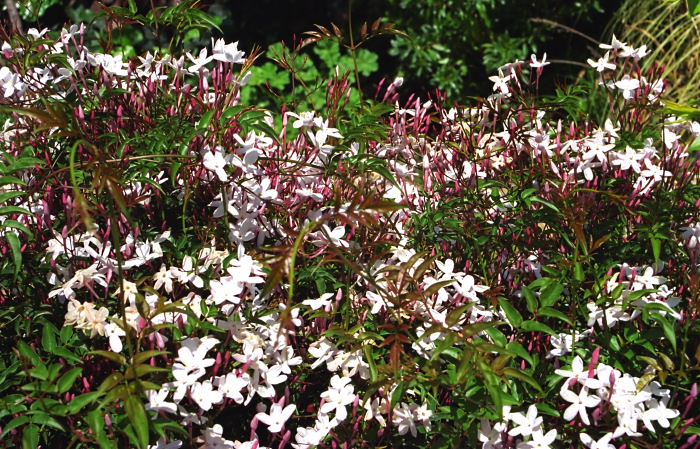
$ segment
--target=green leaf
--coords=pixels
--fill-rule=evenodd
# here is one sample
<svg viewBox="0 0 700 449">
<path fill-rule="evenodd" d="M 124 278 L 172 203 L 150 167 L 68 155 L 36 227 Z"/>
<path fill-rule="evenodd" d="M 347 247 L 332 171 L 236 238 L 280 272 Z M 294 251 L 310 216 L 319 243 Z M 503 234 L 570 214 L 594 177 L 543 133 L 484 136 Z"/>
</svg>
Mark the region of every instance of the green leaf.
<svg viewBox="0 0 700 449">
<path fill-rule="evenodd" d="M 534 363 L 530 353 L 519 343 L 517 341 L 513 341 L 505 344 L 506 349 L 512 352 L 525 360 L 533 367 Z"/>
<path fill-rule="evenodd" d="M 31 422 L 54 428 L 55 429 L 63 432 L 67 431 L 65 429 L 57 420 L 43 412 L 41 412 L 31 415 Z"/>
<path fill-rule="evenodd" d="M 35 449 L 38 447 L 39 439 L 39 427 L 33 424 L 30 424 L 23 429 L 22 438 L 22 449 Z"/>
<path fill-rule="evenodd" d="M 205 112 L 197 125 L 197 129 L 201 130 L 203 129 L 207 129 L 209 126 L 216 111 L 215 110 L 212 110 Z"/>
<path fill-rule="evenodd" d="M 141 380 L 136 380 L 128 384 L 130 393 L 142 393 L 151 390 L 160 390 L 162 387 L 162 385 L 147 381 Z"/>
<path fill-rule="evenodd" d="M 466 325 L 462 327 L 462 337 L 466 339 L 474 335 L 487 330 L 506 323 L 502 321 L 494 321 L 492 322 L 479 322 Z"/>
<path fill-rule="evenodd" d="M 496 328 L 490 328 L 485 330 L 485 332 L 492 340 L 496 344 L 503 347 L 507 346 L 507 339 L 505 335 L 501 331 Z"/>
<path fill-rule="evenodd" d="M 464 313 L 469 309 L 473 307 L 472 304 L 466 304 L 456 308 L 449 313 L 445 319 L 445 323 L 446 323 L 448 327 L 452 327 L 463 318 Z"/>
<path fill-rule="evenodd" d="M 28 157 L 22 157 L 17 160 L 6 167 L 0 169 L 5 174 L 27 169 L 34 169 L 36 164 L 37 165 L 41 166 L 46 164 L 46 162 L 42 160 L 34 158 Z"/>
<path fill-rule="evenodd" d="M 518 328 L 522 325 L 523 319 L 520 313 L 503 297 L 499 297 L 498 302 L 505 314 L 508 321 L 513 327 Z"/>
<path fill-rule="evenodd" d="M 3 432 L 0 435 L 0 441 L 4 441 L 3 437 L 12 430 L 20 426 L 30 422 L 30 418 L 26 415 L 22 415 L 17 417 L 12 420 L 3 428 Z"/>
<path fill-rule="evenodd" d="M 221 115 L 219 119 L 221 126 L 227 125 L 229 120 L 234 117 L 240 114 L 247 106 L 243 105 L 235 105 L 237 106 L 232 106 L 226 109 Z"/>
<path fill-rule="evenodd" d="M 586 278 L 585 277 L 584 271 L 581 263 L 579 262 L 575 262 L 574 265 L 574 279 L 579 282 L 584 282 L 582 281 Z"/>
<path fill-rule="evenodd" d="M 8 219 L 3 222 L 1 226 L 5 228 L 9 228 L 16 229 L 22 232 L 27 235 L 30 241 L 34 239 L 34 233 L 28 228 L 24 224 L 12 219 Z"/>
<path fill-rule="evenodd" d="M 533 196 L 529 198 L 531 199 L 530 200 L 534 202 L 537 202 L 546 206 L 558 213 L 560 213 L 560 210 L 552 203 L 537 196 Z"/>
<path fill-rule="evenodd" d="M 188 19 L 198 19 L 199 23 L 195 20 L 193 20 L 194 24 L 203 27 L 209 28 L 213 28 L 220 32 L 222 32 L 218 25 L 213 19 L 212 17 L 201 11 L 194 8 L 189 8 L 186 12 Z"/>
<path fill-rule="evenodd" d="M 676 339 L 675 326 L 670 323 L 665 317 L 658 313 L 654 312 L 650 313 L 650 317 L 656 321 L 657 323 L 661 324 L 664 334 L 671 344 L 671 345 L 675 353 L 676 350 Z"/>
<path fill-rule="evenodd" d="M 90 392 L 75 397 L 67 404 L 68 410 L 70 414 L 75 414 L 79 412 L 82 408 L 89 404 L 93 402 L 103 394 L 100 392 Z"/>
<path fill-rule="evenodd" d="M 8 191 L 10 192 L 0 193 L 0 203 L 3 203 L 8 200 L 14 198 L 26 195 L 26 193 L 25 192 L 15 191 Z"/>
<path fill-rule="evenodd" d="M 690 426 L 685 429 L 684 434 L 699 435 L 700 435 L 700 427 L 696 427 Z"/>
<path fill-rule="evenodd" d="M 14 232 L 10 231 L 5 233 L 5 237 L 11 249 L 14 268 L 13 271 L 13 281 L 16 279 L 22 265 L 22 256 L 19 238 Z"/>
<path fill-rule="evenodd" d="M 658 264 L 661 252 L 661 240 L 658 238 L 654 237 L 650 237 L 650 241 L 655 264 Z"/>
<path fill-rule="evenodd" d="M 64 359 L 69 362 L 79 364 L 83 363 L 82 359 L 75 354 L 71 351 L 62 346 L 59 346 L 53 349 L 53 354 Z M 71 326 L 67 326 L 62 329 L 61 334 L 62 338 L 64 334 L 64 329 L 72 327 Z"/>
<path fill-rule="evenodd" d="M 494 407 L 499 419 L 502 419 L 503 401 L 503 397 L 500 385 L 500 379 L 496 375 L 492 373 L 491 369 L 483 359 L 479 359 L 477 363 L 483 377 L 484 384 L 491 397 Z"/>
<path fill-rule="evenodd" d="M 547 333 L 554 336 L 558 335 L 548 326 L 542 323 L 530 320 L 527 320 L 522 323 L 521 330 L 525 331 L 542 332 Z"/>
<path fill-rule="evenodd" d="M 82 375 L 82 368 L 76 367 L 63 374 L 57 383 L 58 389 L 58 393 L 61 394 L 66 392 L 70 390 L 78 376 Z"/>
<path fill-rule="evenodd" d="M 694 120 L 700 117 L 700 109 L 691 106 L 664 100 L 664 105 L 663 112 L 669 114 L 689 120 Z M 690 15 L 694 15 L 700 12 L 699 5 L 700 7 L 700 0 L 688 0 L 688 9 Z"/>
<path fill-rule="evenodd" d="M 28 384 L 22 386 L 21 389 L 28 392 L 36 392 L 44 395 L 48 393 L 57 394 L 57 386 L 47 381 L 42 381 L 38 382 L 35 382 Z M 31 369 L 30 374 L 34 374 Z"/>
<path fill-rule="evenodd" d="M 696 15 L 700 13 L 700 0 L 688 0 L 688 13 L 691 18 Z"/>
<path fill-rule="evenodd" d="M 619 283 L 613 290 L 610 295 L 610 297 L 614 300 L 616 300 L 620 298 L 624 289 L 626 285 L 625 283 Z"/>
<path fill-rule="evenodd" d="M 551 283 L 541 290 L 539 300 L 541 305 L 545 307 L 553 306 L 559 299 L 564 289 L 564 285 L 556 281 Z"/>
<path fill-rule="evenodd" d="M 42 331 L 42 346 L 44 350 L 48 352 L 52 352 L 57 346 L 56 339 L 55 335 L 58 331 L 54 325 L 47 321 L 44 324 Z"/>
<path fill-rule="evenodd" d="M 26 183 L 19 178 L 12 176 L 3 176 L 1 177 L 0 178 L 0 187 L 7 185 L 13 185 L 26 186 Z M 4 169 L 0 163 L 0 172 L 4 172 Z"/>
<path fill-rule="evenodd" d="M 569 318 L 563 313 L 557 310 L 550 307 L 543 307 L 538 310 L 538 316 L 545 316 L 554 317 L 559 319 L 570 325 L 573 325 Z"/>
<path fill-rule="evenodd" d="M 117 447 L 114 441 L 110 440 L 105 431 L 105 425 L 104 414 L 100 408 L 96 407 L 88 412 L 87 416 L 87 420 L 90 429 L 95 433 L 97 442 L 102 449 L 112 449 Z"/>
<path fill-rule="evenodd" d="M 56 381 L 57 378 L 63 367 L 64 366 L 59 363 L 55 363 L 51 365 L 50 366 L 48 371 L 49 373 L 48 380 L 52 382 Z"/>
<path fill-rule="evenodd" d="M 365 356 L 365 360 L 369 366 L 370 376 L 370 383 L 376 381 L 378 377 L 378 371 L 375 360 L 374 356 L 372 353 L 372 345 L 366 344 L 362 346 L 363 352 Z"/>
<path fill-rule="evenodd" d="M 492 343 L 481 341 L 474 344 L 474 348 L 481 352 L 490 353 L 495 352 L 500 354 L 504 354 L 513 357 L 515 357 L 517 354 L 514 353 L 505 348 Z"/>
<path fill-rule="evenodd" d="M 543 402 L 538 402 L 540 403 L 535 404 L 537 409 L 544 414 L 551 416 L 558 417 L 556 418 L 560 417 L 560 413 L 554 408 L 547 404 Z"/>
<path fill-rule="evenodd" d="M 148 425 L 149 421 L 142 402 L 138 396 L 134 395 L 129 395 L 124 400 L 124 404 L 126 412 L 131 424 L 134 428 L 137 440 L 135 443 L 141 448 L 145 449 L 148 445 L 149 440 L 148 435 Z"/>
<path fill-rule="evenodd" d="M 148 351 L 140 352 L 134 356 L 133 363 L 138 364 L 142 363 L 154 357 L 161 355 L 168 354 L 168 351 L 154 350 L 150 350 Z"/>
<path fill-rule="evenodd" d="M 447 332 L 444 338 L 440 339 L 430 358 L 429 363 L 439 358 L 439 356 L 449 348 L 453 347 L 455 341 L 457 337 L 453 332 Z"/>
<path fill-rule="evenodd" d="M 522 291 L 524 296 L 526 300 L 527 308 L 530 312 L 534 314 L 538 307 L 538 302 L 536 297 L 531 289 L 526 286 L 523 286 Z"/>
<path fill-rule="evenodd" d="M 68 343 L 71 338 L 73 335 L 73 328 L 72 324 L 67 326 L 62 326 L 59 337 L 61 342 L 64 344 Z"/>
<path fill-rule="evenodd" d="M 152 366 L 148 364 L 137 364 L 128 366 L 125 371 L 125 376 L 130 379 L 134 379 L 142 376 L 149 373 L 154 372 L 166 372 L 171 371 L 170 369 L 156 366 Z"/>
<path fill-rule="evenodd" d="M 111 374 L 104 380 L 100 386 L 97 391 L 103 393 L 111 389 L 122 381 L 124 377 L 122 373 L 116 372 Z"/>
<path fill-rule="evenodd" d="M 105 394 L 100 403 L 104 405 L 108 405 L 118 400 L 121 400 L 129 394 L 127 386 L 123 384 L 119 384 L 112 388 Z"/>
<path fill-rule="evenodd" d="M 1 206 L 0 209 L 0 215 L 23 214 L 28 215 L 32 215 L 30 211 L 24 208 L 16 206 Z"/>
<path fill-rule="evenodd" d="M 110 360 L 123 366 L 127 364 L 126 358 L 122 355 L 111 351 L 98 350 L 88 352 L 88 354 L 93 355 L 98 355 L 106 358 Z"/>
<path fill-rule="evenodd" d="M 40 365 L 41 360 L 38 354 L 25 342 L 20 340 L 18 343 L 19 354 L 30 359 L 34 366 Z"/>
<path fill-rule="evenodd" d="M 652 293 L 658 292 L 658 290 L 656 289 L 640 289 L 642 290 L 637 290 L 630 293 L 625 299 L 625 301 L 630 302 L 632 302 L 638 299 L 648 295 Z"/>
<path fill-rule="evenodd" d="M 399 403 L 408 387 L 406 383 L 403 381 L 399 381 L 391 397 L 391 402 L 392 406 Z"/>
<path fill-rule="evenodd" d="M 504 367 L 502 370 L 505 375 L 510 377 L 514 377 L 528 383 L 537 389 L 541 394 L 543 391 L 539 385 L 535 380 L 535 379 L 530 376 L 522 371 L 511 367 Z"/>
<path fill-rule="evenodd" d="M 398 188 L 401 188 L 397 182 L 392 174 L 390 170 L 383 166 L 376 164 L 372 165 L 368 165 L 367 168 L 372 171 L 380 175 Z"/>
</svg>

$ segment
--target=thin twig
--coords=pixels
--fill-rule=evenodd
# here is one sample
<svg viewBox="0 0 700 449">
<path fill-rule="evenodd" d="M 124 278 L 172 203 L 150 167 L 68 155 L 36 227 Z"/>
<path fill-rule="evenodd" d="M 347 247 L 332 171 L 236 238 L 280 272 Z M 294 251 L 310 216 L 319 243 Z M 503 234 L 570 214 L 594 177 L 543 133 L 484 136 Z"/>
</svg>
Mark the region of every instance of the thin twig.
<svg viewBox="0 0 700 449">
<path fill-rule="evenodd" d="M 585 34 L 577 30 L 567 26 L 551 20 L 542 18 L 532 18 L 529 20 L 533 22 L 544 23 L 551 26 L 556 28 L 560 28 L 571 33 L 578 35 L 598 45 L 600 42 Z"/>
</svg>

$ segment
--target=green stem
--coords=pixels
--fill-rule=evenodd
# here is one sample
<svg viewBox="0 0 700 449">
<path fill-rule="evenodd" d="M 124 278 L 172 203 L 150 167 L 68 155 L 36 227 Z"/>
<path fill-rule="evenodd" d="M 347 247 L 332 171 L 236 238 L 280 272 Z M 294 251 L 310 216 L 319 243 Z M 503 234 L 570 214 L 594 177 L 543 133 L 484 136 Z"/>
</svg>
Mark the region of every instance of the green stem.
<svg viewBox="0 0 700 449">
<path fill-rule="evenodd" d="M 359 97 L 360 103 L 362 103 L 363 99 L 358 66 L 357 59 L 356 50 L 354 40 L 352 21 L 352 0 L 348 0 L 348 24 L 349 30 L 350 46 L 349 48 L 353 59 L 354 69 Z"/>
</svg>

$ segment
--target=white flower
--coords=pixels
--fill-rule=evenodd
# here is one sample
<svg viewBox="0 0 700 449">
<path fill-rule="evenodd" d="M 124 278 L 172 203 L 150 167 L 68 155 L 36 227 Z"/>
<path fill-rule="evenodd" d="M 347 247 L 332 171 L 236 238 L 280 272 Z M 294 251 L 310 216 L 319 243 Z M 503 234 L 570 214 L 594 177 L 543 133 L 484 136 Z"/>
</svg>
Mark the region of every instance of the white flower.
<svg viewBox="0 0 700 449">
<path fill-rule="evenodd" d="M 662 181 L 663 177 L 668 177 L 673 176 L 671 172 L 664 170 L 660 167 L 653 164 L 651 160 L 645 158 L 644 162 L 646 169 L 640 172 L 641 177 L 654 179 L 652 180 L 657 183 Z M 640 177 L 640 182 L 642 179 Z"/>
<path fill-rule="evenodd" d="M 674 409 L 667 409 L 664 403 L 653 398 L 646 402 L 648 409 L 642 413 L 642 420 L 649 431 L 656 433 L 656 431 L 650 421 L 657 421 L 659 425 L 665 428 L 670 427 L 669 419 L 674 419 L 680 415 L 679 411 Z"/>
<path fill-rule="evenodd" d="M 538 416 L 538 412 L 536 407 L 533 403 L 528 409 L 527 415 L 520 413 L 511 414 L 511 420 L 519 426 L 510 430 L 508 434 L 512 436 L 522 435 L 523 436 L 527 436 L 532 434 L 537 431 L 541 431 L 541 425 L 543 418 Z"/>
<path fill-rule="evenodd" d="M 549 449 L 551 444 L 553 443 L 557 435 L 557 431 L 553 429 L 546 434 L 541 431 L 536 431 L 532 433 L 532 440 L 525 442 L 521 442 L 517 445 L 517 449 Z"/>
<path fill-rule="evenodd" d="M 242 51 L 238 50 L 238 41 L 227 45 L 223 39 L 218 39 L 213 45 L 213 53 L 211 58 L 219 61 L 231 63 L 243 64 L 246 60 L 242 57 L 246 54 Z"/>
<path fill-rule="evenodd" d="M 682 238 L 685 240 L 688 247 L 690 249 L 697 247 L 700 240 L 700 223 L 690 224 L 690 225 L 686 227 L 681 227 L 680 230 L 686 231 L 682 234 Z"/>
<path fill-rule="evenodd" d="M 244 397 L 240 392 L 250 384 L 250 377 L 246 372 L 240 377 L 234 373 L 228 373 L 227 375 L 216 378 L 214 383 L 219 389 L 225 397 L 233 399 L 236 403 L 240 404 L 244 402 Z"/>
<path fill-rule="evenodd" d="M 230 164 L 230 159 L 227 155 L 225 158 L 221 151 L 207 151 L 204 155 L 203 159 L 203 163 L 204 167 L 211 171 L 215 173 L 222 182 L 226 182 L 228 179 L 228 175 L 224 169 Z"/>
<path fill-rule="evenodd" d="M 159 439 L 158 439 L 155 445 L 150 445 L 148 449 L 177 449 L 181 447 L 182 446 L 183 442 L 179 440 L 173 440 L 169 443 L 165 443 L 167 442 L 162 438 L 161 438 Z"/>
<path fill-rule="evenodd" d="M 346 377 L 341 377 L 334 375 L 331 379 L 331 387 L 320 395 L 325 402 L 320 409 L 320 413 L 327 414 L 335 410 L 335 418 L 339 421 L 344 420 L 347 416 L 347 411 L 345 406 L 351 403 L 355 400 L 354 387 L 350 383 L 352 378 Z"/>
<path fill-rule="evenodd" d="M 612 50 L 621 50 L 625 48 L 626 48 L 627 44 L 622 42 L 618 40 L 614 34 L 613 33 L 612 39 L 612 43 L 610 44 L 601 44 L 600 43 L 599 48 L 603 49 Z"/>
<path fill-rule="evenodd" d="M 203 435 L 196 440 L 197 443 L 204 443 L 198 449 L 234 449 L 235 447 L 233 442 L 222 437 L 223 433 L 223 426 L 216 424 L 211 428 L 205 429 Z"/>
<path fill-rule="evenodd" d="M 204 284 L 202 278 L 197 274 L 206 271 L 201 267 L 194 267 L 195 259 L 192 257 L 187 255 L 183 257 L 182 268 L 174 267 L 170 269 L 172 275 L 178 282 L 183 283 L 191 282 L 195 287 L 202 288 Z"/>
<path fill-rule="evenodd" d="M 572 351 L 574 342 L 580 341 L 583 337 L 588 335 L 591 331 L 585 331 L 581 333 L 574 333 L 574 335 L 564 333 L 560 333 L 555 337 L 551 337 L 551 343 L 554 348 L 548 352 L 546 358 L 560 357 Z"/>
<path fill-rule="evenodd" d="M 282 406 L 284 400 L 283 399 L 278 403 L 272 404 L 270 411 L 270 414 L 262 413 L 257 413 L 256 418 L 261 422 L 268 426 L 268 431 L 272 433 L 280 432 L 286 422 L 291 416 L 296 408 L 294 404 L 289 405 L 283 409 Z"/>
<path fill-rule="evenodd" d="M 597 441 L 585 433 L 580 434 L 580 439 L 583 444 L 590 449 L 616 449 L 610 442 L 612 438 L 612 433 L 607 433 Z"/>
<path fill-rule="evenodd" d="M 488 419 L 481 419 L 481 425 L 478 431 L 478 440 L 484 443 L 481 449 L 496 449 L 502 447 L 502 436 L 507 428 L 506 422 L 496 422 L 492 428 Z"/>
<path fill-rule="evenodd" d="M 101 65 L 104 70 L 109 73 L 118 76 L 125 76 L 129 73 L 125 68 L 129 65 L 122 61 L 121 57 L 118 57 L 106 54 L 103 54 L 101 58 Z"/>
<path fill-rule="evenodd" d="M 223 393 L 219 390 L 214 390 L 212 383 L 209 379 L 203 382 L 197 382 L 192 386 L 190 396 L 202 409 L 206 411 L 210 410 L 213 404 L 220 404 L 223 400 Z"/>
<path fill-rule="evenodd" d="M 412 413 L 409 405 L 405 403 L 399 403 L 394 409 L 392 419 L 393 424 L 398 427 L 398 431 L 400 435 L 404 435 L 410 431 L 412 436 L 417 437 L 417 430 L 412 417 Z"/>
<path fill-rule="evenodd" d="M 322 308 L 326 308 L 328 306 L 332 304 L 332 299 L 335 295 L 335 293 L 324 293 L 320 298 L 316 299 L 310 299 L 302 301 L 302 304 L 311 307 L 312 310 L 318 310 Z"/>
<path fill-rule="evenodd" d="M 154 287 L 155 290 L 159 290 L 163 286 L 166 292 L 171 293 L 173 290 L 173 282 L 172 284 L 173 276 L 171 271 L 167 269 L 165 265 L 163 264 L 158 272 L 154 274 L 152 278 L 155 282 Z"/>
<path fill-rule="evenodd" d="M 428 409 L 427 403 L 423 403 L 420 407 L 416 404 L 412 403 L 410 407 L 412 411 L 412 417 L 415 422 L 420 422 L 428 432 L 431 428 L 430 418 L 434 415 L 432 411 Z"/>
<path fill-rule="evenodd" d="M 624 75 L 621 80 L 614 83 L 615 86 L 623 92 L 623 97 L 627 100 L 631 99 L 634 95 L 634 91 L 640 87 L 640 80 L 631 78 L 629 75 Z"/>
<path fill-rule="evenodd" d="M 644 158 L 644 153 L 638 152 L 631 148 L 632 147 L 627 146 L 624 152 L 616 152 L 612 153 L 616 158 L 612 161 L 612 165 L 618 166 L 622 170 L 626 170 L 631 168 L 635 173 L 640 173 L 641 167 L 639 161 Z"/>
<path fill-rule="evenodd" d="M 545 66 L 550 64 L 551 63 L 545 61 L 548 54 L 544 53 L 542 61 L 537 61 L 536 55 L 534 54 L 531 55 L 531 60 L 530 65 L 532 68 L 539 69 Z"/>
<path fill-rule="evenodd" d="M 349 242 L 341 239 L 345 234 L 345 226 L 337 226 L 331 231 L 329 227 L 325 224 L 321 225 L 323 230 L 308 234 L 312 239 L 313 244 L 320 247 L 328 245 L 329 243 L 337 247 L 349 248 Z"/>
<path fill-rule="evenodd" d="M 180 349 L 178 351 L 178 357 L 172 367 L 173 375 L 176 379 L 191 385 L 193 383 L 204 374 L 206 368 L 213 365 L 216 359 L 211 358 L 205 358 L 207 352 L 220 342 L 213 337 L 204 337 L 203 339 L 195 338 L 189 338 L 182 341 Z"/>
<path fill-rule="evenodd" d="M 201 48 L 198 58 L 194 58 L 190 53 L 186 53 L 186 57 L 192 61 L 193 65 L 188 68 L 188 72 L 193 73 L 198 72 L 202 67 L 213 59 L 213 56 L 207 56 L 207 48 Z"/>
<path fill-rule="evenodd" d="M 110 349 L 115 353 L 121 352 L 123 348 L 123 344 L 120 338 L 126 335 L 124 331 L 120 326 L 115 323 L 108 323 L 104 326 L 105 334 L 109 340 Z"/>
<path fill-rule="evenodd" d="M 291 112 L 287 112 L 286 115 L 291 116 L 298 119 L 293 123 L 293 128 L 300 128 L 304 126 L 308 127 L 309 126 L 313 125 L 314 121 L 315 113 L 314 111 L 309 111 L 307 112 L 303 112 L 299 115 Z"/>
<path fill-rule="evenodd" d="M 366 410 L 364 420 L 367 421 L 373 418 L 377 420 L 382 428 L 386 426 L 386 421 L 383 416 L 383 415 L 388 413 L 387 400 L 376 397 L 372 400 L 368 399 L 363 405 Z"/>
<path fill-rule="evenodd" d="M 584 386 L 578 395 L 567 388 L 567 384 L 566 383 L 560 392 L 560 394 L 564 400 L 573 403 L 565 411 L 563 416 L 566 421 L 572 421 L 578 414 L 585 425 L 590 425 L 590 421 L 587 413 L 586 408 L 595 407 L 600 403 L 600 398 L 596 396 L 588 396 L 588 388 Z"/>
<path fill-rule="evenodd" d="M 600 58 L 596 61 L 589 59 L 586 61 L 599 72 L 603 72 L 607 69 L 611 69 L 611 70 L 616 68 L 615 64 L 608 62 L 609 58 L 609 52 Z"/>
<path fill-rule="evenodd" d="M 145 410 L 152 410 L 156 412 L 153 417 L 153 420 L 157 419 L 159 415 L 157 412 L 162 411 L 170 413 L 177 413 L 177 407 L 175 403 L 165 401 L 170 392 L 169 388 L 162 388 L 159 390 L 147 390 L 145 393 L 148 399 L 149 403 L 145 405 Z"/>
</svg>

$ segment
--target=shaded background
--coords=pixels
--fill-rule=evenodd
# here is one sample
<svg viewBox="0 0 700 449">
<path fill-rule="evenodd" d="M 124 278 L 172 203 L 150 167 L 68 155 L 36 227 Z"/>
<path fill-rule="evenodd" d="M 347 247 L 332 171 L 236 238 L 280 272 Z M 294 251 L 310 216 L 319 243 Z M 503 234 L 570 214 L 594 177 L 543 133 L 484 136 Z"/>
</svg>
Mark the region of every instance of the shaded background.
<svg viewBox="0 0 700 449">
<path fill-rule="evenodd" d="M 302 38 L 305 31 L 316 30 L 315 24 L 329 27 L 332 22 L 344 32 L 346 45 L 350 18 L 356 37 L 363 22 L 371 23 L 380 18 L 409 35 L 411 40 L 398 36 L 376 36 L 364 44 L 362 89 L 366 97 L 373 97 L 380 79 L 403 76 L 406 81 L 402 90 L 424 96 L 437 90 L 447 94 L 450 101 L 463 101 L 472 96 L 487 96 L 493 87 L 488 77 L 497 74 L 498 67 L 518 59 L 527 61 L 533 52 L 540 58 L 545 52 L 552 63 L 545 71 L 541 86 L 552 91 L 558 86 L 582 82 L 587 58 L 597 58 L 601 53 L 595 41 L 609 39 L 611 29 L 627 35 L 634 46 L 645 34 L 638 24 L 653 22 L 654 17 L 643 16 L 643 11 L 654 11 L 655 18 L 661 15 L 654 8 L 676 8 L 668 20 L 685 19 L 684 1 L 672 0 L 660 6 L 652 0 L 600 0 L 588 1 L 534 0 L 308 0 L 300 2 L 285 0 L 263 0 L 253 1 L 218 0 L 200 2 L 197 6 L 215 18 L 223 33 L 188 32 L 183 47 L 195 49 L 208 44 L 212 36 L 225 38 L 227 42 L 239 41 L 239 47 L 248 53 L 257 45 L 265 52 L 271 45 L 285 42 L 288 46 Z M 75 0 L 70 2 L 55 0 L 20 0 L 22 28 L 42 26 L 57 30 L 66 22 L 91 21 L 106 5 L 111 8 L 126 6 L 126 1 Z M 175 30 L 165 31 L 157 38 L 145 28 L 140 31 L 131 30 L 122 36 L 125 54 L 141 54 L 159 47 L 165 48 Z M 312 61 L 304 70 L 306 79 L 327 77 L 332 71 L 332 58 L 350 54 L 344 49 L 315 48 L 311 44 L 301 52 Z M 261 87 L 267 82 L 281 90 L 289 86 L 289 77 L 272 63 L 255 73 Z M 152 8 L 166 5 L 168 0 L 136 0 L 140 13 L 147 14 Z M 104 26 L 97 20 L 93 28 L 98 36 L 104 39 Z M 265 64 L 272 52 L 268 51 L 255 65 Z M 261 92 L 262 104 L 274 97 Z M 654 42 L 659 48 L 663 56 L 664 42 Z M 628 13 L 635 8 L 640 11 L 633 17 Z M 678 73 L 697 73 L 687 68 Z M 693 53 L 681 48 L 681 54 L 688 55 Z M 596 79 L 590 78 L 587 84 L 594 85 Z M 6 5 L 2 16 L 9 17 Z M 646 30 L 647 35 L 656 36 L 655 32 Z M 690 31 L 697 34 L 697 26 Z"/>
</svg>

